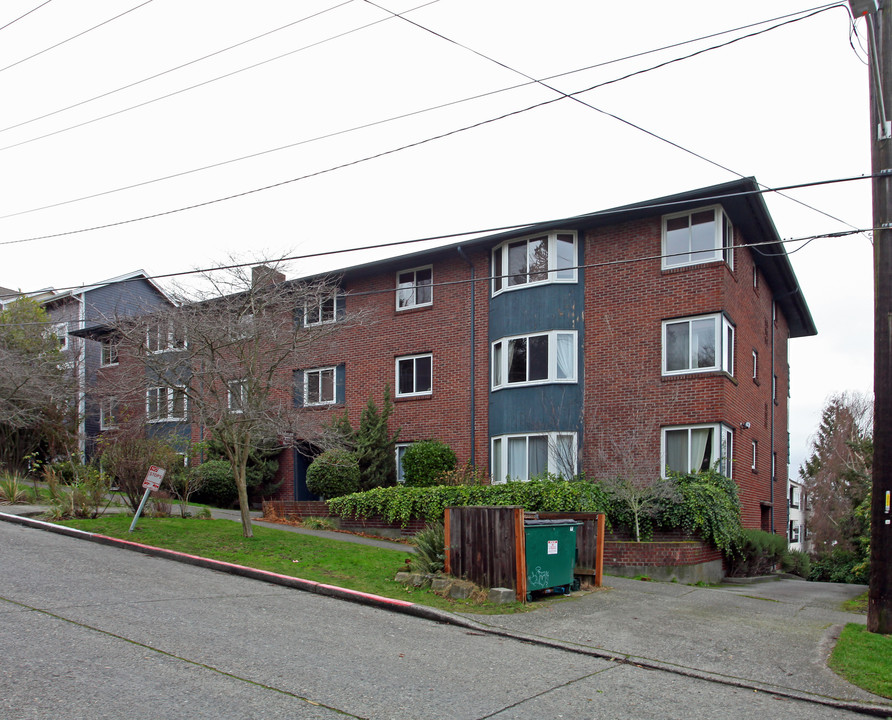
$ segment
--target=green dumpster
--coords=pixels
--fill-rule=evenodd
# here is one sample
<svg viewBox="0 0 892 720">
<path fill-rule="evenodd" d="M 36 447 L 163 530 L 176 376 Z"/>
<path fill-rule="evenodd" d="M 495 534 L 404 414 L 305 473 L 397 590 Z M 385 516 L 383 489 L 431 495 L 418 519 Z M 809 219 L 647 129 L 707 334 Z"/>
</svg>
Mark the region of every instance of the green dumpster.
<svg viewBox="0 0 892 720">
<path fill-rule="evenodd" d="M 527 584 L 527 599 L 531 600 L 533 592 L 542 591 L 549 593 L 567 593 L 579 586 L 574 578 L 574 570 L 576 562 L 576 528 L 582 523 L 571 520 L 531 520 L 525 520 L 525 549 Z"/>
</svg>

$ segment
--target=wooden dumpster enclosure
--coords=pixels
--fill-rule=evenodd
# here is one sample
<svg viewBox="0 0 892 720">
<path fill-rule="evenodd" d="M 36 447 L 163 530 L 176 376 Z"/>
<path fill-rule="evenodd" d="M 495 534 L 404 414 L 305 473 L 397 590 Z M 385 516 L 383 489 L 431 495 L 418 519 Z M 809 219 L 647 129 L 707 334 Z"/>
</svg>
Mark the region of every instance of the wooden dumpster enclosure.
<svg viewBox="0 0 892 720">
<path fill-rule="evenodd" d="M 573 574 L 592 576 L 596 586 L 601 586 L 605 515 L 598 513 L 526 513 L 520 506 L 462 506 L 446 508 L 444 521 L 446 554 L 445 572 L 456 577 L 464 578 L 484 587 L 503 587 L 515 589 L 518 601 L 524 601 L 527 594 L 527 577 L 524 521 L 528 518 L 577 521 L 581 523 L 576 534 L 576 567 Z"/>
</svg>

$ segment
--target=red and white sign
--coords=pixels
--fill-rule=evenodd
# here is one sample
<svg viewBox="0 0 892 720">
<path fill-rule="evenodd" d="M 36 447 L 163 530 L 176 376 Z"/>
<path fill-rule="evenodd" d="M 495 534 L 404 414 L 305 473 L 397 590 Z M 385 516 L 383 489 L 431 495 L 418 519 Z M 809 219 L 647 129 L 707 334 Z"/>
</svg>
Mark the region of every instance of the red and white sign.
<svg viewBox="0 0 892 720">
<path fill-rule="evenodd" d="M 141 487 L 154 491 L 158 490 L 165 474 L 165 469 L 152 465 L 149 470 Z"/>
<path fill-rule="evenodd" d="M 558 540 L 547 540 L 547 555 L 558 555 Z"/>
</svg>

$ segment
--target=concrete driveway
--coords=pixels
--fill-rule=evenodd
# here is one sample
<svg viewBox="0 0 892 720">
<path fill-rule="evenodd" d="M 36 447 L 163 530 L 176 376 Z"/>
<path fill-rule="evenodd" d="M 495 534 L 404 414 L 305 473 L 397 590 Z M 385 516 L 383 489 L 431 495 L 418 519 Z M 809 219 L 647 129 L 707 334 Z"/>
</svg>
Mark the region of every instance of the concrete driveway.
<svg viewBox="0 0 892 720">
<path fill-rule="evenodd" d="M 845 623 L 866 623 L 864 615 L 842 611 L 841 603 L 864 592 L 867 586 L 818 583 L 784 579 L 742 585 L 730 584 L 709 588 L 642 581 L 610 576 L 604 579 L 606 587 L 526 614 L 490 617 L 481 620 L 488 626 L 535 637 L 553 639 L 688 674 L 759 688 L 838 700 L 875 703 L 887 706 L 892 716 L 892 701 L 874 696 L 844 681 L 826 667 L 826 658 Z"/>
</svg>

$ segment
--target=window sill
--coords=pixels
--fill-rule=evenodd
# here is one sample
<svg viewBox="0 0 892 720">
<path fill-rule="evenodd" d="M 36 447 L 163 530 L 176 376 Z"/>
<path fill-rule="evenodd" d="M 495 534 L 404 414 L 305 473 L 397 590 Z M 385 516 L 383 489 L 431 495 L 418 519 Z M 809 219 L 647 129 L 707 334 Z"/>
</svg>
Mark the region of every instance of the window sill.
<svg viewBox="0 0 892 720">
<path fill-rule="evenodd" d="M 728 269 L 733 274 L 733 270 L 724 259 L 714 259 L 697 263 L 693 263 L 667 267 L 665 266 L 661 266 L 661 270 L 662 274 L 672 274 L 699 269 L 705 267 L 722 265 Z"/>
<path fill-rule="evenodd" d="M 677 380 L 701 377 L 724 377 L 737 386 L 740 382 L 732 375 L 725 370 L 709 370 L 693 371 L 661 375 L 661 382 L 668 382 Z"/>
<path fill-rule="evenodd" d="M 428 400 L 432 399 L 433 395 L 434 394 L 430 393 L 425 394 L 396 396 L 394 396 L 394 403 L 400 402 L 419 401 L 424 400 Z"/>
<path fill-rule="evenodd" d="M 433 303 L 429 303 L 431 304 L 411 306 L 401 308 L 397 308 L 393 311 L 395 315 L 402 315 L 413 314 L 419 312 L 427 311 L 433 309 Z"/>
</svg>

